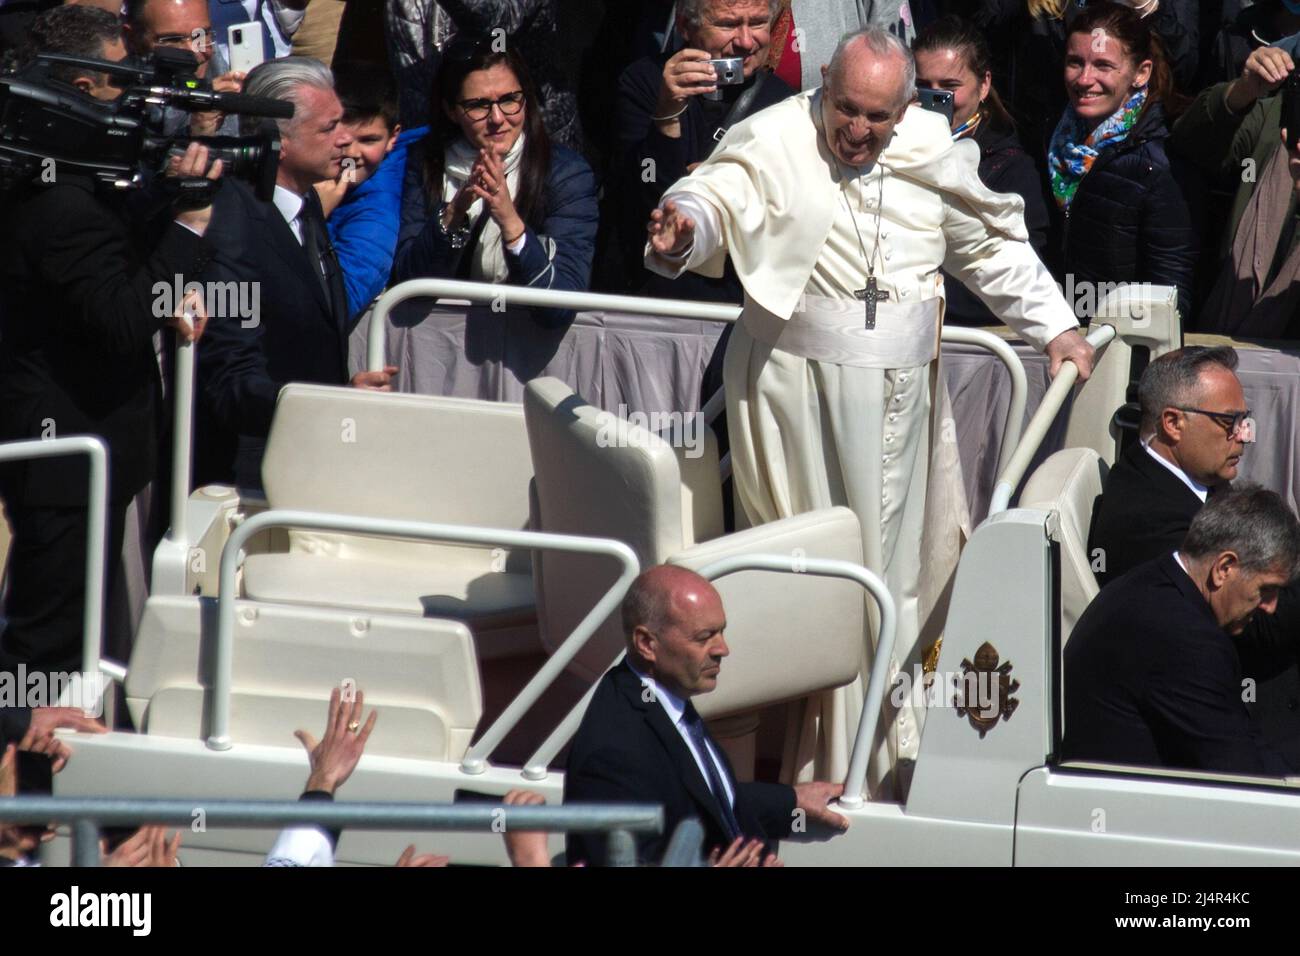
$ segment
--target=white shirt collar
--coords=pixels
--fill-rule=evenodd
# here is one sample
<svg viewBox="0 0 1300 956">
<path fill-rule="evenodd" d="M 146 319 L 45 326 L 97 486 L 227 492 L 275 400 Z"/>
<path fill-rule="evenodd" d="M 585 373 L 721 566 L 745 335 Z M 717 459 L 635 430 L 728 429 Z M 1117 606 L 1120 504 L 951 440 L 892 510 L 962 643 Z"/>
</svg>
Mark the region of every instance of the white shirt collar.
<svg viewBox="0 0 1300 956">
<path fill-rule="evenodd" d="M 284 218 L 291 226 L 298 217 L 304 204 L 304 197 L 278 184 L 274 188 L 273 202 Z"/>
<path fill-rule="evenodd" d="M 1175 464 L 1162 456 L 1151 447 L 1150 439 L 1142 440 L 1142 445 L 1151 457 L 1176 476 L 1204 503 L 1208 500 L 1208 487 L 1201 484 L 1193 479 Z"/>
<path fill-rule="evenodd" d="M 679 725 L 684 715 L 686 702 L 682 699 L 667 689 L 653 678 L 644 674 L 629 661 L 628 666 L 641 680 L 643 687 L 649 687 L 655 697 L 661 704 L 675 726 Z"/>
</svg>

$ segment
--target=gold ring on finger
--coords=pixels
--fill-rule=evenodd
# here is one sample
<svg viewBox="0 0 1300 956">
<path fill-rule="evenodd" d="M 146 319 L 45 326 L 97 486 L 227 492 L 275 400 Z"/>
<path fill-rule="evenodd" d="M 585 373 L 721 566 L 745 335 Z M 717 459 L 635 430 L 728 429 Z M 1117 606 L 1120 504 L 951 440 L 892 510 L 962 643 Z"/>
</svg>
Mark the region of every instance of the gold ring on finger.
<svg viewBox="0 0 1300 956">
<path fill-rule="evenodd" d="M 355 733 L 359 732 L 360 725 L 358 721 L 352 721 L 348 724 L 347 728 L 350 732 Z"/>
</svg>

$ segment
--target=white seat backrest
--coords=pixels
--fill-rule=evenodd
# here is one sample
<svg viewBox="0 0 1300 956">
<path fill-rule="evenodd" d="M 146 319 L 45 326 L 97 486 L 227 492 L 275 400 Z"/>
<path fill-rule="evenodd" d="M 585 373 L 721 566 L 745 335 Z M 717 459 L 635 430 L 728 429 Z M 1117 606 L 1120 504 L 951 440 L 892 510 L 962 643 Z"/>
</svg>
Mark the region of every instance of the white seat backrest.
<svg viewBox="0 0 1300 956">
<path fill-rule="evenodd" d="M 693 513 L 720 511 L 720 486 L 711 499 L 703 481 L 688 495 L 684 490 L 677 454 L 669 444 L 646 429 L 590 405 L 558 378 L 542 378 L 529 382 L 525 390 L 524 411 L 535 476 L 538 526 L 548 532 L 611 538 L 628 543 L 645 568 L 692 544 Z M 552 652 L 569 635 L 605 589 L 617 579 L 618 567 L 608 559 L 552 551 L 533 557 L 542 641 Z M 574 662 L 574 670 L 593 678 L 606 670 L 623 646 L 620 625 L 615 614 Z M 706 430 L 701 469 L 712 459 L 716 475 L 716 439 Z"/>
<path fill-rule="evenodd" d="M 1097 452 L 1090 448 L 1069 448 L 1054 453 L 1029 478 L 1020 499 L 1021 506 L 1054 510 L 1059 514 L 1060 526 L 1062 645 L 1067 641 L 1080 616 L 1099 590 L 1092 568 L 1092 556 L 1088 550 L 1088 538 L 1095 506 L 1102 492 L 1109 467 Z"/>
<path fill-rule="evenodd" d="M 528 487 L 533 473 L 521 405 L 411 394 L 395 394 L 329 386 L 290 384 L 280 393 L 263 463 L 262 476 L 269 506 L 426 522 L 460 524 L 516 530 L 530 526 Z M 423 544 L 357 536 L 296 532 L 291 535 L 291 549 L 341 556 L 430 559 L 442 555 L 460 563 L 469 560 L 483 564 L 484 572 L 503 570 L 499 555 L 489 548 Z M 508 570 L 527 571 L 528 555 L 508 556 Z"/>
</svg>

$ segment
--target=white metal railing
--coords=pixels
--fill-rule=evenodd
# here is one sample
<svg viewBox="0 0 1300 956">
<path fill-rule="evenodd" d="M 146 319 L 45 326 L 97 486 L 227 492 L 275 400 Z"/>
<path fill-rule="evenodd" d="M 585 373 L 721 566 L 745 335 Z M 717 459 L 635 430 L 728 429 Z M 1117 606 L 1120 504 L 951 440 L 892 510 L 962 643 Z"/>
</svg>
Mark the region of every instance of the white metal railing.
<svg viewBox="0 0 1300 956">
<path fill-rule="evenodd" d="M 415 279 L 397 284 L 385 292 L 375 304 L 370 321 L 367 363 L 370 371 L 380 371 L 384 368 L 388 317 L 394 306 L 413 298 L 448 298 L 480 303 L 506 299 L 512 305 L 581 310 L 599 310 L 726 323 L 736 323 L 742 311 L 739 306 L 691 301 L 552 290 L 442 279 Z M 941 331 L 942 342 L 972 345 L 993 353 L 1007 368 L 1011 381 L 1011 394 L 998 464 L 1000 469 L 1019 442 L 1028 396 L 1027 376 L 1018 355 L 1004 340 L 984 330 L 944 326 Z M 702 410 L 706 423 L 710 424 L 726 409 L 723 394 L 721 389 L 704 402 Z M 724 478 L 729 472 L 729 461 L 721 462 Z"/>
<path fill-rule="evenodd" d="M 862 807 L 868 763 L 881 712 L 896 635 L 896 613 L 895 602 L 881 578 L 863 566 L 845 560 L 801 558 L 797 570 L 788 555 L 768 554 L 751 554 L 727 557 L 699 569 L 698 573 L 706 579 L 713 580 L 740 571 L 755 570 L 845 578 L 861 584 L 871 595 L 880 609 L 880 633 L 876 645 L 871 672 L 864 697 L 864 706 L 855 738 L 841 804 L 850 809 Z M 535 781 L 545 779 L 551 762 L 576 731 L 596 689 L 594 684 L 524 765 L 523 777 Z M 623 657 L 621 653 L 614 660 L 614 664 Z"/>
<path fill-rule="evenodd" d="M 192 462 L 196 343 L 184 341 L 177 335 L 173 390 L 173 429 L 169 527 L 153 554 L 151 592 L 185 594 L 186 573 L 191 546 L 187 524 Z"/>
<path fill-rule="evenodd" d="M 0 463 L 77 454 L 87 455 L 90 463 L 90 474 L 87 525 L 86 581 L 83 616 L 82 670 L 85 677 L 99 673 L 102 650 L 106 553 L 107 505 L 107 449 L 103 441 L 96 436 L 79 435 L 65 437 L 0 443 Z"/>
<path fill-rule="evenodd" d="M 989 517 L 1007 510 L 1011 499 L 1075 383 L 1079 370 L 1073 361 L 1066 361 L 1051 383 L 1029 423 L 1025 427 L 1023 436 L 1014 453 L 1004 467 L 995 486 L 988 512 Z M 1099 353 L 1115 337 L 1116 331 L 1112 325 L 1101 325 L 1091 330 L 1085 338 Z"/>
<path fill-rule="evenodd" d="M 616 610 L 629 586 L 641 570 L 633 550 L 621 541 L 532 531 L 515 531 L 290 510 L 272 510 L 253 515 L 234 529 L 221 554 L 218 605 L 218 631 L 209 714 L 209 749 L 230 750 L 230 702 L 233 679 L 233 654 L 237 571 L 244 545 L 255 535 L 270 528 L 289 528 L 528 549 L 564 551 L 609 556 L 620 563 L 623 569 L 614 583 L 464 757 L 460 768 L 467 774 L 481 774 L 487 769 L 487 758 L 571 661 L 609 615 Z"/>
<path fill-rule="evenodd" d="M 379 372 L 384 368 L 385 346 L 389 312 L 399 303 L 414 298 L 441 298 L 465 300 L 476 303 L 504 300 L 511 306 L 523 306 L 591 311 L 609 311 L 730 323 L 737 320 L 740 310 L 737 306 L 679 300 L 626 296 L 584 292 L 574 292 L 443 279 L 415 279 L 397 284 L 380 296 L 373 309 L 368 338 L 368 369 Z"/>
</svg>

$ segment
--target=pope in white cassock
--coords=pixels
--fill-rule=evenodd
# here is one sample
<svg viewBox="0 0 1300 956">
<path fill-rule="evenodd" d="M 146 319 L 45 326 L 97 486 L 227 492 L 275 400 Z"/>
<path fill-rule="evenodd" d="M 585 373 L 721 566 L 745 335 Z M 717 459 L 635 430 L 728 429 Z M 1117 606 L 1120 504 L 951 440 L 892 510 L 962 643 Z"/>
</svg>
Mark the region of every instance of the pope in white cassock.
<svg viewBox="0 0 1300 956">
<path fill-rule="evenodd" d="M 958 277 L 1024 339 L 1050 356 L 1052 375 L 1070 358 L 1087 378 L 1093 357 L 1070 307 L 1027 242 L 1020 196 L 990 192 L 978 179 L 978 147 L 972 142 L 953 143 L 946 119 L 913 105 L 915 73 L 910 51 L 887 31 L 870 30 L 844 37 L 823 74 L 824 85 L 762 111 L 731 129 L 711 157 L 668 190 L 649 226 L 646 266 L 674 278 L 686 269 L 719 276 L 729 254 L 747 294 L 725 358 L 724 379 L 736 495 L 745 518 L 753 525 L 833 505 L 848 505 L 861 519 L 866 565 L 884 577 L 900 610 L 893 670 L 908 674 L 941 631 L 946 593 L 968 522 L 954 435 L 939 425 L 947 398 L 938 378 L 939 337 L 943 314 L 943 269 Z M 783 774 L 791 781 L 844 777 L 873 655 L 867 639 L 860 682 L 800 704 Z M 896 784 L 890 772 L 916 757 L 924 714 L 909 701 L 896 711 L 889 706 L 873 753 L 869 778 L 873 792 L 888 799 Z"/>
</svg>

